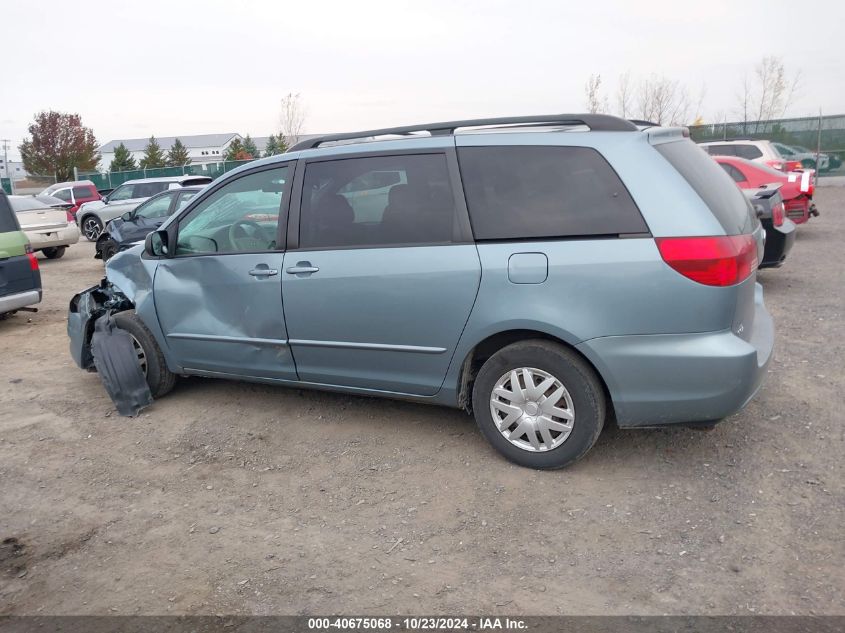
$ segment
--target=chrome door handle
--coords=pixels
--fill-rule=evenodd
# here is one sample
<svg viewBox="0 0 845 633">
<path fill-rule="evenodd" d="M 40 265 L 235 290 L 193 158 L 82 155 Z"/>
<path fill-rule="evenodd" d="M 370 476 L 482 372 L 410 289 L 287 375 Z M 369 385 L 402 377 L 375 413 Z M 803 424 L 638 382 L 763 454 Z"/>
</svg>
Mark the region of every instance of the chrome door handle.
<svg viewBox="0 0 845 633">
<path fill-rule="evenodd" d="M 274 269 L 264 268 L 255 268 L 257 269 L 250 270 L 249 273 L 251 276 L 258 277 L 267 277 L 274 276 L 278 274 L 278 270 Z"/>
<path fill-rule="evenodd" d="M 289 274 L 309 274 L 318 272 L 320 270 L 318 267 L 309 265 L 298 265 L 291 267 L 287 268 L 286 271 Z"/>
</svg>

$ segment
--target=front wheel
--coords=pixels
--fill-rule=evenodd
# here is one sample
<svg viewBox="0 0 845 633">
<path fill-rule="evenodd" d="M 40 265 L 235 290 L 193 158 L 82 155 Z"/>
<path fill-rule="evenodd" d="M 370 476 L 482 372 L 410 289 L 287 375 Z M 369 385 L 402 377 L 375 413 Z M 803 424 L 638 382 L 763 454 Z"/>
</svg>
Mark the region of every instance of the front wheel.
<svg viewBox="0 0 845 633">
<path fill-rule="evenodd" d="M 164 357 L 155 339 L 141 320 L 133 311 L 127 311 L 114 315 L 114 320 L 117 327 L 128 332 L 132 338 L 133 345 L 140 365 L 148 384 L 153 398 L 158 398 L 168 393 L 175 386 L 176 376 L 167 367 Z"/>
<path fill-rule="evenodd" d="M 523 466 L 540 469 L 551 469 L 564 467 L 580 459 L 596 442 L 605 422 L 606 406 L 603 388 L 594 370 L 578 355 L 562 345 L 544 340 L 527 340 L 510 345 L 497 352 L 485 362 L 478 374 L 473 387 L 473 408 L 476 421 L 485 438 L 508 459 Z"/>
<path fill-rule="evenodd" d="M 90 241 L 95 241 L 103 231 L 103 223 L 96 216 L 90 215 L 82 219 L 81 230 L 84 236 Z"/>
<path fill-rule="evenodd" d="M 43 254 L 50 259 L 57 259 L 62 257 L 65 253 L 67 246 L 60 246 L 58 247 L 50 247 L 42 249 Z"/>
</svg>

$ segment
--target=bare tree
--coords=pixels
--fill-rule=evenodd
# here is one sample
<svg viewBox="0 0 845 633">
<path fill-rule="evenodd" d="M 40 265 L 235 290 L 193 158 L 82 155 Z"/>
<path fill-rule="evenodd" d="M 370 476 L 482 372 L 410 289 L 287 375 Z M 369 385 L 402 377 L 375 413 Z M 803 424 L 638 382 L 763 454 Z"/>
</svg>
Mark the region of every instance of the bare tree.
<svg viewBox="0 0 845 633">
<path fill-rule="evenodd" d="M 605 98 L 604 105 L 600 94 L 601 82 L 601 74 L 591 74 L 585 86 L 586 100 L 586 106 L 589 113 L 596 113 L 608 110 Z"/>
<path fill-rule="evenodd" d="M 629 118 L 633 113 L 633 97 L 630 71 L 627 71 L 620 76 L 616 96 L 618 110 L 622 118 Z"/>
<path fill-rule="evenodd" d="M 788 76 L 785 66 L 781 58 L 773 56 L 766 56 L 755 66 L 753 79 L 749 81 L 748 76 L 744 77 L 741 92 L 739 96 L 739 109 L 744 121 L 751 119 L 763 124 L 773 119 L 783 117 L 798 87 L 800 79 L 800 73 L 796 72 L 792 77 Z"/>
<path fill-rule="evenodd" d="M 639 118 L 662 125 L 684 125 L 689 124 L 691 105 L 688 89 L 676 80 L 672 80 L 662 76 L 652 75 L 641 80 L 638 88 L 637 103 L 637 112 Z"/>
<path fill-rule="evenodd" d="M 304 124 L 306 117 L 306 111 L 299 93 L 289 93 L 281 100 L 281 113 L 280 118 L 281 132 L 289 148 L 297 143 L 302 135 Z"/>
</svg>

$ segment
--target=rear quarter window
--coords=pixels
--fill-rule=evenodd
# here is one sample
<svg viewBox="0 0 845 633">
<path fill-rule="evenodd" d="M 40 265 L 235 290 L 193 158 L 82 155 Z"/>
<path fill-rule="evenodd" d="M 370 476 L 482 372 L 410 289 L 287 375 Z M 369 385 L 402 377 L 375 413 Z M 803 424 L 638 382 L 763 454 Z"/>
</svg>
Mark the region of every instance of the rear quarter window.
<svg viewBox="0 0 845 633">
<path fill-rule="evenodd" d="M 92 187 L 85 186 L 73 187 L 73 194 L 74 198 L 78 199 L 82 199 L 91 198 L 95 197 L 95 193 Z"/>
<path fill-rule="evenodd" d="M 474 235 L 479 240 L 545 238 L 646 233 L 649 229 L 626 188 L 604 157 L 592 148 L 545 146 L 495 146 L 458 148 L 460 168 Z"/>
<path fill-rule="evenodd" d="M 11 207 L 5 194 L 0 194 L 0 233 L 19 231 L 20 227 L 16 216 Z"/>
<path fill-rule="evenodd" d="M 762 157 L 763 155 L 762 151 L 756 146 L 748 144 L 740 144 L 736 146 L 736 155 L 743 158 L 751 160 Z"/>
<path fill-rule="evenodd" d="M 751 206 L 729 175 L 709 156 L 690 140 L 680 140 L 655 145 L 655 149 L 678 171 L 709 208 L 721 225 L 728 236 L 752 232 L 756 221 Z"/>
</svg>

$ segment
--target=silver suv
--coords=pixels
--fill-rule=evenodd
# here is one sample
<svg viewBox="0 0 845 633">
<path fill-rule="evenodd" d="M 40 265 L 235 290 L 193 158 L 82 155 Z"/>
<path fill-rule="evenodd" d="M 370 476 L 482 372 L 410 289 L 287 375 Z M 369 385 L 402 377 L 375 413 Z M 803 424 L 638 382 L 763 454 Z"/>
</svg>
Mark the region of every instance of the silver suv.
<svg viewBox="0 0 845 633">
<path fill-rule="evenodd" d="M 755 275 L 763 250 L 763 231 L 748 202 L 728 175 L 679 129 L 653 127 L 641 131 L 625 119 L 585 114 L 459 121 L 320 137 L 301 142 L 287 153 L 250 163 L 216 180 L 140 245 L 114 256 L 106 265 L 107 279 L 72 298 L 68 324 L 73 359 L 83 368 L 97 367 L 118 409 L 130 415 L 171 389 L 178 375 L 217 377 L 407 399 L 471 410 L 483 435 L 509 460 L 535 468 L 561 468 L 588 452 L 608 419 L 623 427 L 712 423 L 740 409 L 758 391 L 771 356 L 774 330 Z"/>
<path fill-rule="evenodd" d="M 169 177 L 150 178 L 129 180 L 120 185 L 100 200 L 85 203 L 79 209 L 76 215 L 78 224 L 83 235 L 90 241 L 96 241 L 109 221 L 133 210 L 140 204 L 154 195 L 166 190 L 195 185 L 204 185 L 211 182 L 213 178 L 206 176 L 177 176 Z"/>
</svg>

